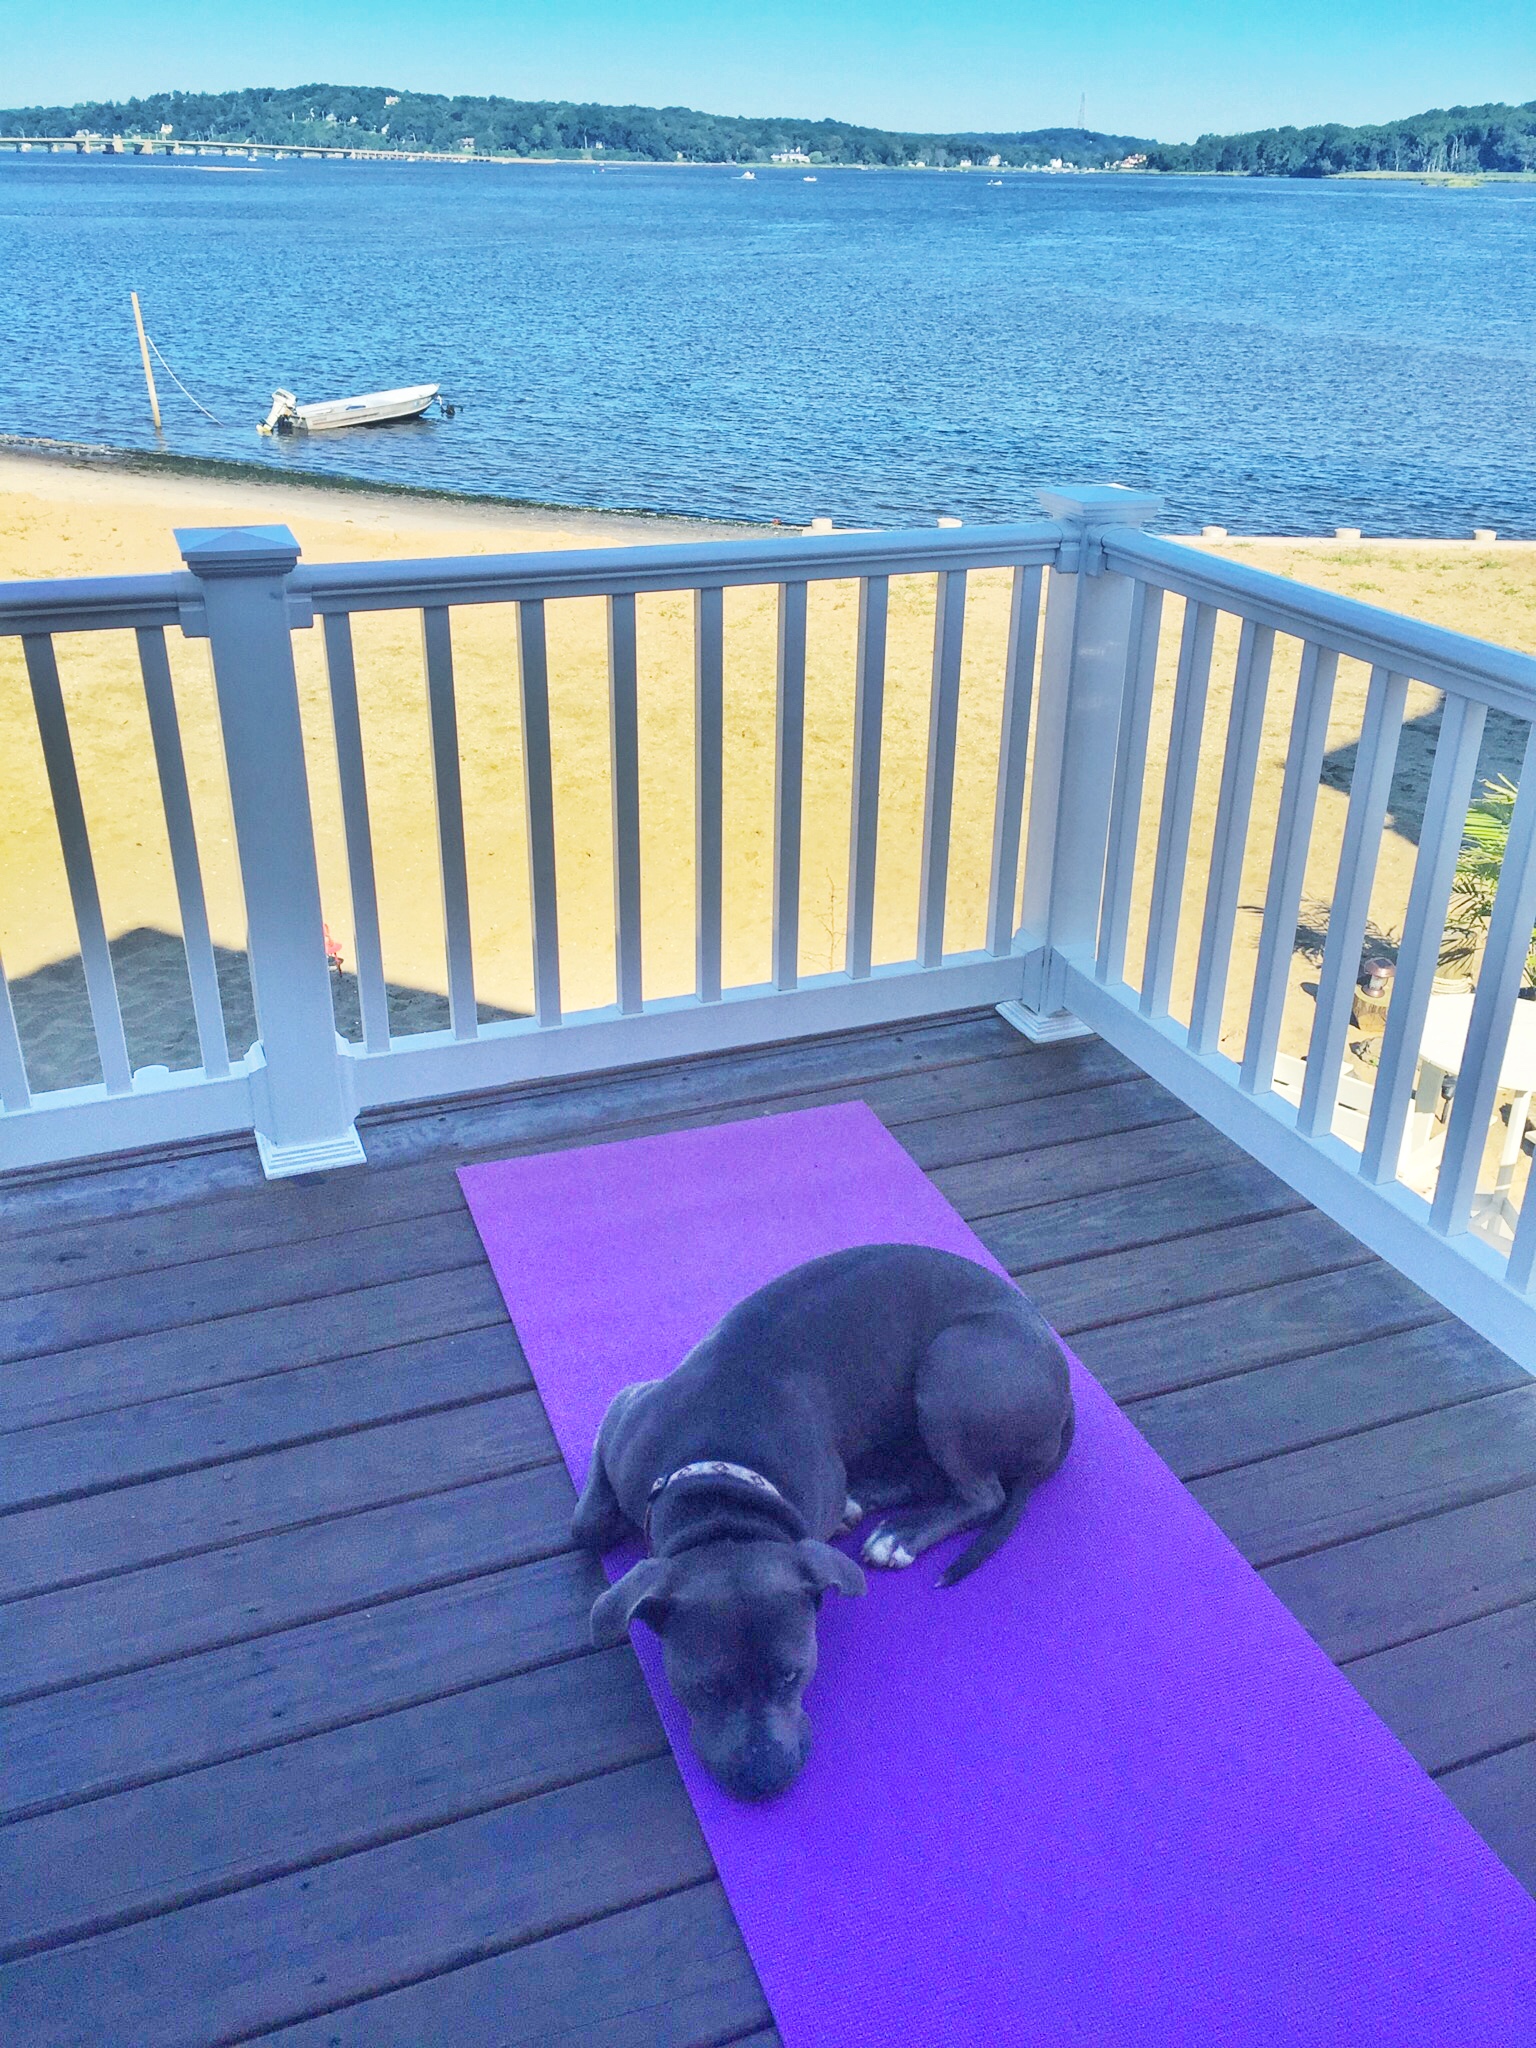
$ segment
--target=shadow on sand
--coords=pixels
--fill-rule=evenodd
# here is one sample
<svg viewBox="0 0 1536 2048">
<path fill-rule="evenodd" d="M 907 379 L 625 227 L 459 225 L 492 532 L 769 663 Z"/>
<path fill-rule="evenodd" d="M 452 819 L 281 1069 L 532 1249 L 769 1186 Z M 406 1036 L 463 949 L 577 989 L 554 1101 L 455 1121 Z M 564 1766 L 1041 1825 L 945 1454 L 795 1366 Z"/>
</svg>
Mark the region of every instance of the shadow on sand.
<svg viewBox="0 0 1536 2048">
<path fill-rule="evenodd" d="M 184 950 L 179 934 L 141 926 L 110 941 L 110 948 L 131 1065 L 189 1069 L 201 1065 Z M 80 955 L 76 954 L 9 982 L 31 1088 L 37 1093 L 98 1082 L 102 1079 Z M 223 1014 L 232 1058 L 242 1057 L 258 1036 L 247 957 L 243 950 L 214 947 Z M 436 992 L 390 983 L 387 988 L 391 1031 L 402 1036 L 447 1028 L 450 1022 L 448 998 Z M 362 1040 L 356 976 L 334 971 L 332 979 L 336 1028 L 344 1038 Z M 477 1014 L 482 1024 L 523 1014 L 480 1003 Z"/>
</svg>

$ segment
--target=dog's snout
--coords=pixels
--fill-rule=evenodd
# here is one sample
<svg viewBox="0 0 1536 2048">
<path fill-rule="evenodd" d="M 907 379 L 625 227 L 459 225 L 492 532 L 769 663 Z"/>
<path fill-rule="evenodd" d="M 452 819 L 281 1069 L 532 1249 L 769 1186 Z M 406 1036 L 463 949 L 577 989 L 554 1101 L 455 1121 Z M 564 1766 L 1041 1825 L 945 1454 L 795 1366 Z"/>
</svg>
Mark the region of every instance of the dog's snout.
<svg viewBox="0 0 1536 2048">
<path fill-rule="evenodd" d="M 751 1801 L 767 1800 L 785 1791 L 802 1769 L 811 1747 L 811 1723 L 803 1713 L 787 1738 L 759 1728 L 749 1743 L 712 1768 L 724 1787 L 738 1798 Z"/>
<path fill-rule="evenodd" d="M 798 1774 L 802 1759 L 796 1754 L 767 1750 L 740 1759 L 734 1767 L 728 1788 L 744 1799 L 761 1800 L 773 1797 L 784 1791 Z"/>
</svg>

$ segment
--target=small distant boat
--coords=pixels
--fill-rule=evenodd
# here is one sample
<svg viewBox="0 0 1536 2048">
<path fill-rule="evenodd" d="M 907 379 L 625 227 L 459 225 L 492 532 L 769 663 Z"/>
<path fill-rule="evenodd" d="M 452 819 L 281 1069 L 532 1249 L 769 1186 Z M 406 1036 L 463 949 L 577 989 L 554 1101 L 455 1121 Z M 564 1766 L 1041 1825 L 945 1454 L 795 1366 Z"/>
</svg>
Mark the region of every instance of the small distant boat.
<svg viewBox="0 0 1536 2048">
<path fill-rule="evenodd" d="M 300 431 L 325 431 L 347 427 L 382 424 L 421 417 L 435 402 L 444 417 L 453 417 L 456 407 L 441 398 L 438 384 L 407 387 L 346 398 L 301 405 L 294 393 L 281 389 L 275 390 L 271 411 L 257 431 L 268 434 L 284 434 Z"/>
<path fill-rule="evenodd" d="M 740 176 L 740 181 L 755 181 L 755 173 L 750 170 L 745 170 Z"/>
<path fill-rule="evenodd" d="M 991 179 L 987 181 L 990 187 L 1001 187 L 1004 182 L 1000 179 Z"/>
<path fill-rule="evenodd" d="M 817 182 L 817 178 L 813 175 L 809 175 L 804 177 L 802 181 L 808 183 Z"/>
</svg>

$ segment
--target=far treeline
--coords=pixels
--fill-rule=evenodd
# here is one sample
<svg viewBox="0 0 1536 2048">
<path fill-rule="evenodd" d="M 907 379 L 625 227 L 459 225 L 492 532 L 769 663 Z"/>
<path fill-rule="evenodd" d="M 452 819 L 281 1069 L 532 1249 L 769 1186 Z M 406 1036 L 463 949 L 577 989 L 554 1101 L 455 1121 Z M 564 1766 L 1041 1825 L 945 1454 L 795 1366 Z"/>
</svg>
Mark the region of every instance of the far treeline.
<svg viewBox="0 0 1536 2048">
<path fill-rule="evenodd" d="M 716 116 L 678 107 L 656 109 L 397 92 L 393 89 L 312 85 L 288 89 L 252 89 L 221 94 L 164 93 L 126 101 L 0 111 L 0 135 L 69 137 L 83 131 L 93 135 L 189 142 L 215 140 L 334 146 L 515 156 L 602 157 L 625 160 L 760 163 L 788 155 L 819 164 L 955 166 L 963 162 L 1019 167 L 1060 162 L 1093 169 L 1146 152 L 1148 140 L 1072 128 L 1016 133 L 907 134 L 824 120 Z"/>
<path fill-rule="evenodd" d="M 1514 105 L 1502 103 L 1430 111 L 1378 126 L 1321 125 L 1303 128 L 1288 127 L 1231 135 L 1204 135 L 1191 144 L 1153 146 L 1148 152 L 1148 168 L 1168 172 L 1220 172 L 1267 176 L 1318 177 L 1353 171 L 1387 171 L 1416 173 L 1528 172 L 1536 169 L 1536 103 Z"/>
</svg>

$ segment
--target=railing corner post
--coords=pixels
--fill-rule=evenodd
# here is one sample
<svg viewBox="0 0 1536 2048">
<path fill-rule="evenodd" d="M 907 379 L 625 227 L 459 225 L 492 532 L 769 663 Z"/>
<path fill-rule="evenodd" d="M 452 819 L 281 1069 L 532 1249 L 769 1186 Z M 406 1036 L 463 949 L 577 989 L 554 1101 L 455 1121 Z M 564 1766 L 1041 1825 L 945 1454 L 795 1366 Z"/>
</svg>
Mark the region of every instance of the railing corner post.
<svg viewBox="0 0 1536 2048">
<path fill-rule="evenodd" d="M 1042 506 L 1063 530 L 1062 552 L 1051 572 L 1042 655 L 1030 800 L 1022 926 L 1034 944 L 1026 955 L 1023 1001 L 1003 1006 L 1001 1013 L 1027 1036 L 1042 1041 L 1084 1035 L 1087 1029 L 1064 1008 L 1063 970 L 1067 958 L 1095 945 L 1104 878 L 1117 737 L 1128 653 L 1133 581 L 1104 567 L 1103 536 L 1111 526 L 1142 526 L 1160 507 L 1160 499 L 1115 485 L 1040 493 Z"/>
<path fill-rule="evenodd" d="M 256 1140 L 266 1174 L 277 1177 L 363 1162 L 364 1151 L 355 1127 L 349 1064 L 342 1058 L 336 1035 L 292 646 L 289 578 L 300 556 L 299 545 L 287 527 L 177 529 L 175 537 L 187 567 L 202 587 L 201 626 L 209 639 L 247 919 L 248 953 L 261 1052 L 251 1075 Z"/>
</svg>

